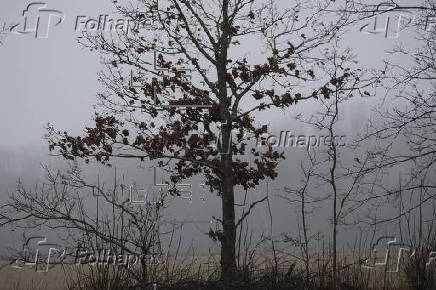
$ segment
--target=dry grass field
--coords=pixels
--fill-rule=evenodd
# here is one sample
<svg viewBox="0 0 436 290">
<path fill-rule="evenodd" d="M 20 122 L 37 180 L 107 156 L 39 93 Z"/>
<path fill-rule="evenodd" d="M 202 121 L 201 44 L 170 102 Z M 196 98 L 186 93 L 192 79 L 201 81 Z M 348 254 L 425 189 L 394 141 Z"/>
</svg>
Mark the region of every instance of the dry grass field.
<svg viewBox="0 0 436 290">
<path fill-rule="evenodd" d="M 52 265 L 47 272 L 36 272 L 34 268 L 18 269 L 8 265 L 1 268 L 0 273 L 0 289 L 10 290 L 43 290 L 104 289 L 108 290 L 113 289 L 222 289 L 206 285 L 209 283 L 215 283 L 219 278 L 219 256 L 203 256 L 193 257 L 171 257 L 163 264 L 147 267 L 149 282 L 137 287 L 131 278 L 133 273 L 141 273 L 141 266 L 133 266 L 128 273 L 122 266 L 114 266 L 104 267 L 85 265 Z M 246 289 L 252 285 L 252 289 L 333 289 L 328 287 L 330 274 L 329 261 L 320 255 L 314 255 L 310 267 L 312 284 L 310 286 L 303 283 L 305 273 L 304 264 L 292 258 L 293 254 L 280 254 L 276 256 L 278 268 L 274 269 L 275 259 L 268 254 L 264 253 L 257 255 L 251 266 L 242 266 L 239 277 L 243 286 L 230 289 Z M 410 276 L 405 275 L 405 269 L 401 268 L 399 272 L 392 271 L 392 263 L 387 267 L 379 266 L 372 268 L 362 266 L 357 263 L 358 259 L 354 253 L 341 254 L 340 264 L 341 284 L 338 289 L 369 289 L 373 290 L 382 289 L 402 290 L 411 289 L 433 289 L 416 287 L 416 282 L 410 281 Z M 384 253 L 379 253 L 376 258 L 377 261 L 382 261 Z M 166 285 L 188 285 L 170 287 Z M 270 286 L 277 282 L 277 288 Z"/>
</svg>

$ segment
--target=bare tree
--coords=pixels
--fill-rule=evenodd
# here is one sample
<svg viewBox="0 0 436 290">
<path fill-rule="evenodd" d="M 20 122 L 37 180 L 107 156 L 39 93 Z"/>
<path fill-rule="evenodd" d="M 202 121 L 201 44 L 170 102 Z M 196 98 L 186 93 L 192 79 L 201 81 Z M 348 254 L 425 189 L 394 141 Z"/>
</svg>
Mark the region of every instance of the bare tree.
<svg viewBox="0 0 436 290">
<path fill-rule="evenodd" d="M 301 220 L 299 223 L 298 238 L 294 238 L 285 233 L 285 242 L 290 242 L 297 247 L 301 249 L 301 259 L 303 262 L 305 270 L 305 284 L 309 287 L 311 279 L 311 245 L 314 240 L 320 237 L 320 232 L 312 233 L 310 220 L 312 214 L 316 209 L 316 203 L 320 202 L 320 199 L 310 194 L 309 190 L 312 180 L 315 176 L 315 170 L 317 165 L 315 153 L 308 150 L 307 153 L 309 165 L 305 167 L 304 162 L 301 162 L 301 170 L 303 177 L 300 182 L 301 186 L 297 188 L 285 187 L 286 195 L 278 195 L 287 201 L 291 204 L 298 204 L 298 213 Z"/>
<path fill-rule="evenodd" d="M 378 222 L 391 222 L 411 211 L 419 209 L 423 203 L 432 202 L 435 195 L 434 173 L 436 150 L 434 140 L 435 132 L 435 86 L 436 72 L 434 62 L 434 58 L 436 46 L 434 41 L 435 31 L 432 20 L 435 10 L 435 1 L 426 1 L 420 6 L 408 7 L 417 13 L 416 20 L 410 27 L 415 34 L 414 48 L 408 48 L 400 41 L 390 52 L 390 56 L 386 59 L 387 69 L 382 72 L 388 93 L 379 107 L 375 108 L 374 118 L 369 123 L 365 132 L 358 141 L 361 146 L 369 143 L 373 145 L 368 155 L 372 169 L 377 168 L 384 171 L 388 177 L 399 173 L 393 172 L 393 168 L 400 171 L 402 180 L 400 189 L 398 183 L 390 184 L 384 179 L 380 181 L 379 185 L 381 192 L 378 196 L 397 198 L 400 193 L 404 195 L 409 192 L 412 198 L 403 211 L 396 215 L 383 218 Z M 414 193 L 422 188 L 425 193 L 420 200 Z M 398 56 L 402 61 L 398 64 Z M 398 9 L 404 8 L 398 5 Z"/>
<path fill-rule="evenodd" d="M 339 227 L 359 224 L 360 220 L 356 214 L 358 209 L 367 204 L 367 199 L 373 191 L 371 187 L 374 170 L 368 170 L 368 157 L 361 158 L 358 151 L 350 151 L 350 147 L 346 143 L 346 136 L 341 133 L 340 126 L 343 121 L 342 116 L 346 104 L 355 96 L 368 97 L 379 82 L 379 77 L 353 67 L 354 57 L 350 49 L 339 50 L 337 39 L 335 44 L 331 50 L 326 52 L 324 56 L 325 63 L 324 71 L 331 79 L 332 89 L 329 98 L 318 99 L 319 105 L 315 112 L 309 117 L 298 115 L 297 119 L 315 128 L 320 137 L 318 142 L 322 142 L 324 144 L 308 144 L 314 146 L 308 153 L 309 157 L 306 162 L 309 162 L 308 168 L 303 170 L 303 174 L 306 178 L 303 189 L 297 190 L 300 195 L 302 207 L 305 201 L 304 195 L 313 196 L 322 189 L 327 188 L 326 193 L 316 198 L 312 197 L 312 202 L 318 202 L 320 207 L 324 200 L 331 200 L 332 246 L 332 276 L 333 288 L 339 287 L 338 236 Z M 305 245 L 309 244 L 305 233 Z M 353 76 L 354 81 L 345 81 Z M 308 226 L 303 224 L 303 233 Z M 301 214 L 304 218 L 304 206 Z M 353 153 L 354 157 L 350 159 Z"/>
<path fill-rule="evenodd" d="M 65 242 L 63 246 L 65 251 L 65 258 L 73 258 L 72 263 L 86 265 L 93 262 L 89 260 L 89 255 L 109 251 L 113 259 L 108 263 L 126 266 L 127 267 L 116 267 L 116 271 L 128 273 L 129 277 L 139 282 L 148 282 L 154 278 L 151 269 L 163 261 L 162 256 L 164 252 L 161 241 L 164 236 L 164 232 L 171 233 L 171 227 L 163 222 L 161 218 L 162 212 L 166 206 L 165 196 L 157 195 L 141 205 L 132 203 L 129 196 L 129 188 L 121 182 L 115 170 L 114 181 L 110 187 L 102 183 L 86 181 L 82 176 L 82 172 L 77 165 L 72 165 L 66 172 L 53 171 L 46 167 L 46 182 L 30 191 L 20 182 L 15 193 L 10 195 L 10 201 L 0 208 L 0 226 L 11 225 L 23 229 L 33 229 L 39 227 L 43 227 L 57 231 Z M 123 261 L 118 260 L 118 255 L 123 256 Z M 108 265 L 98 265 L 104 268 Z"/>
<path fill-rule="evenodd" d="M 178 195 L 177 182 L 199 174 L 205 175 L 207 186 L 222 198 L 222 217 L 219 221 L 221 229 L 210 231 L 210 236 L 221 242 L 221 274 L 223 280 L 231 281 L 236 270 L 235 247 L 237 224 L 235 216 L 235 187 L 239 186 L 246 190 L 257 186 L 261 180 L 277 177 L 276 167 L 284 155 L 269 146 L 264 150 L 249 149 L 249 141 L 268 131 L 268 125 L 256 123 L 255 113 L 265 110 L 285 110 L 300 101 L 319 97 L 328 98 L 333 91 L 330 87 L 333 80 L 315 74 L 320 65 L 318 49 L 327 44 L 349 24 L 355 21 L 348 9 L 350 2 L 320 0 L 315 3 L 242 0 L 197 1 L 134 1 L 125 7 L 115 3 L 117 11 L 137 26 L 129 29 L 118 29 L 115 34 L 85 32 L 80 41 L 86 47 L 100 52 L 106 65 L 99 77 L 106 90 L 99 94 L 99 105 L 95 119 L 95 127 L 86 129 L 84 136 L 74 137 L 49 125 L 48 132 L 49 148 L 67 159 L 82 158 L 89 162 L 91 158 L 110 166 L 112 157 L 151 161 L 171 173 L 172 193 Z"/>
</svg>

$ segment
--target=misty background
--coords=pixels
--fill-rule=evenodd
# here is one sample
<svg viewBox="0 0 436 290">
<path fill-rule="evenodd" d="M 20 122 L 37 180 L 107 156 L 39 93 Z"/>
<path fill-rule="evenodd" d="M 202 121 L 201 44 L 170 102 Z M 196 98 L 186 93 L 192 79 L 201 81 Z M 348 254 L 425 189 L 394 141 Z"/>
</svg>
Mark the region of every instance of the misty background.
<svg viewBox="0 0 436 290">
<path fill-rule="evenodd" d="M 66 20 L 60 25 L 51 29 L 49 39 L 35 39 L 33 35 L 8 34 L 0 51 L 0 201 L 4 201 L 9 194 L 13 194 L 19 179 L 30 187 L 45 180 L 41 165 L 46 164 L 54 169 L 67 167 L 62 157 L 49 156 L 47 141 L 43 139 L 47 122 L 74 135 L 80 135 L 86 126 L 92 124 L 97 93 L 102 89 L 97 79 L 97 73 L 103 68 L 98 54 L 85 49 L 76 42 L 81 33 L 74 31 L 77 16 L 82 15 L 97 19 L 102 14 L 114 15 L 111 1 L 104 0 L 46 1 L 48 8 L 62 11 Z M 283 194 L 283 188 L 297 183 L 300 179 L 300 161 L 305 158 L 305 149 L 296 147 L 283 148 L 287 159 L 280 164 L 278 179 L 263 183 L 255 189 L 248 192 L 249 200 L 254 201 L 264 197 L 267 191 L 271 197 L 273 214 L 273 229 L 271 229 L 267 209 L 262 205 L 256 208 L 250 224 L 257 232 L 293 233 L 297 231 L 295 209 L 276 195 Z M 212 194 L 208 194 L 205 201 L 200 199 L 202 181 L 199 177 L 188 181 L 192 185 L 193 201 L 175 199 L 168 210 L 169 217 L 177 221 L 191 221 L 183 226 L 183 241 L 185 245 L 193 245 L 197 249 L 219 248 L 218 244 L 214 244 L 207 235 L 209 224 L 205 223 L 215 216 L 220 216 L 219 199 Z M 364 24 L 373 23 L 373 19 L 368 19 L 351 27 L 343 38 L 342 46 L 348 46 L 353 49 L 361 66 L 367 68 L 380 68 L 388 50 L 400 41 L 411 46 L 413 34 L 410 30 L 401 31 L 398 39 L 385 38 L 384 34 L 364 34 L 359 30 Z M 347 142 L 351 141 L 363 128 L 372 115 L 372 108 L 383 100 L 384 92 L 366 98 L 356 97 L 346 104 L 341 116 L 341 134 L 346 135 Z M 297 113 L 310 114 L 314 109 L 314 102 L 307 100 L 281 114 L 263 113 L 258 121 L 273 125 L 273 132 L 289 131 L 296 135 L 316 135 L 313 129 L 295 120 Z M 145 163 L 120 161 L 115 163 L 119 176 L 124 176 L 127 183 L 148 189 L 153 183 L 153 169 Z M 13 24 L 22 22 L 22 13 L 30 1 L 1 0 L 0 21 Z M 87 180 L 96 182 L 98 178 L 109 183 L 115 170 L 94 164 L 85 168 Z M 22 234 L 7 228 L 0 228 L 0 249 L 16 246 Z M 322 209 L 311 218 L 315 229 L 321 229 L 329 223 L 328 209 Z M 339 240 L 344 243 L 351 242 L 355 237 L 352 230 L 339 232 Z M 52 239 L 56 239 L 56 234 L 52 232 L 42 232 Z M 415 4 L 414 1 L 400 1 L 401 4 Z M 242 191 L 237 193 L 239 202 L 243 195 Z M 350 154 L 344 157 L 350 159 L 357 157 Z M 158 171 L 158 179 L 165 175 Z M 256 46 L 255 42 L 247 44 Z"/>
</svg>

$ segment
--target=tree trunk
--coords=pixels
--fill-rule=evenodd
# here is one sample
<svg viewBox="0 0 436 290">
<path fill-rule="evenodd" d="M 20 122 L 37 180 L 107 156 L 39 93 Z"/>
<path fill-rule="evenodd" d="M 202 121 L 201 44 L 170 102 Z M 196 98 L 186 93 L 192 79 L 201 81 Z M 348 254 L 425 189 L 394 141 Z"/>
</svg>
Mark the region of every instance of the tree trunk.
<svg viewBox="0 0 436 290">
<path fill-rule="evenodd" d="M 221 279 L 224 281 L 231 281 L 235 277 L 236 267 L 236 249 L 235 251 L 236 236 L 233 178 L 232 167 L 232 150 L 231 146 L 232 142 L 231 138 L 232 130 L 232 118 L 230 114 L 231 100 L 228 96 L 227 87 L 227 68 L 228 52 L 230 36 L 228 34 L 229 21 L 228 12 L 229 0 L 223 0 L 222 12 L 223 16 L 222 27 L 222 35 L 219 41 L 216 53 L 217 82 L 219 94 L 220 106 L 220 112 L 222 120 L 221 129 L 221 145 L 219 149 L 221 154 L 221 168 L 222 220 L 221 253 Z"/>
<path fill-rule="evenodd" d="M 336 146 L 332 144 L 332 152 L 331 156 L 333 161 L 332 167 L 330 170 L 330 181 L 333 191 L 333 287 L 336 289 L 338 285 L 337 257 L 337 236 L 338 216 L 337 201 L 338 197 L 338 193 L 336 185 L 335 173 L 337 164 L 337 155 Z M 333 132 L 332 127 L 333 123 L 331 123 L 331 127 L 329 128 L 330 136 L 333 136 Z M 337 106 L 336 111 L 337 113 Z"/>
<path fill-rule="evenodd" d="M 227 69 L 228 53 L 230 38 L 228 31 L 230 23 L 228 14 L 229 0 L 223 0 L 222 9 L 223 20 L 222 21 L 222 34 L 219 40 L 216 52 L 217 83 L 218 87 L 220 112 L 222 120 L 221 129 L 221 142 L 220 150 L 221 156 L 221 168 L 222 220 L 221 253 L 221 279 L 224 281 L 232 281 L 235 276 L 236 268 L 236 233 L 233 183 L 232 160 L 231 136 L 232 132 L 232 118 L 230 114 L 231 100 L 228 96 L 227 87 Z"/>
<path fill-rule="evenodd" d="M 221 160 L 223 173 L 222 178 L 222 218 L 223 234 L 221 240 L 221 277 L 223 281 L 231 281 L 234 277 L 236 270 L 235 246 L 236 238 L 235 212 L 234 205 L 234 191 L 233 184 L 232 161 L 231 142 L 231 124 L 223 124 L 221 132 L 222 136 L 222 156 Z"/>
</svg>

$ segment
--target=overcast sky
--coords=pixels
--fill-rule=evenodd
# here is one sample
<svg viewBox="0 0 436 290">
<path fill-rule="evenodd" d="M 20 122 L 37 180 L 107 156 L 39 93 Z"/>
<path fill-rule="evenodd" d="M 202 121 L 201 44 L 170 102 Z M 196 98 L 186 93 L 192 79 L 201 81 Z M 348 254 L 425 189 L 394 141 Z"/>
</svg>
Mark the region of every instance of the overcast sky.
<svg viewBox="0 0 436 290">
<path fill-rule="evenodd" d="M 82 129 L 85 123 L 90 121 L 92 117 L 92 106 L 96 100 L 95 96 L 99 87 L 96 74 L 101 67 L 98 54 L 82 48 L 77 44 L 76 37 L 80 35 L 74 29 L 77 16 L 86 16 L 98 19 L 99 14 L 106 14 L 113 15 L 114 10 L 109 0 L 96 0 L 92 1 L 78 0 L 74 1 L 59 0 L 55 1 L 46 1 L 47 8 L 62 11 L 65 18 L 63 23 L 51 29 L 47 39 L 36 39 L 31 35 L 19 35 L 11 34 L 7 37 L 4 46 L 0 47 L 0 96 L 1 100 L 0 113 L 0 130 L 3 136 L 0 140 L 0 147 L 7 147 L 45 145 L 41 138 L 45 132 L 44 127 L 48 121 L 59 127 L 79 133 Z M 368 35 L 360 33 L 357 25 L 347 36 L 345 42 L 355 50 L 364 65 L 377 65 L 384 56 L 384 50 L 390 48 L 396 40 L 386 39 L 381 35 Z M 0 19 L 8 23 L 22 23 L 22 12 L 31 1 L 2 0 L 0 14 Z M 358 122 L 354 112 L 352 121 Z M 363 103 L 367 103 L 369 108 L 370 104 L 366 99 Z M 359 105 L 359 111 L 363 108 Z"/>
<path fill-rule="evenodd" d="M 97 80 L 97 73 L 101 68 L 99 55 L 81 47 L 77 42 L 78 33 L 74 31 L 77 16 L 87 16 L 97 19 L 102 14 L 114 15 L 111 1 L 105 0 L 53 0 L 47 2 L 47 8 L 61 11 L 65 19 L 63 23 L 51 29 L 47 39 L 37 39 L 32 35 L 23 35 L 9 34 L 0 49 L 0 196 L 4 198 L 7 192 L 11 191 L 18 178 L 26 177 L 33 181 L 41 178 L 39 169 L 41 162 L 48 162 L 46 142 L 42 138 L 45 132 L 45 125 L 49 122 L 74 134 L 80 134 L 86 124 L 90 124 L 93 116 L 93 109 L 100 86 Z M 385 50 L 391 48 L 398 39 L 386 39 L 382 34 L 372 35 L 362 34 L 359 30 L 359 26 L 372 22 L 369 20 L 351 29 L 345 38 L 345 45 L 351 46 L 355 51 L 361 64 L 367 67 L 376 67 L 385 56 Z M 366 99 L 361 98 L 353 100 L 345 114 L 345 130 L 351 135 L 358 131 L 369 117 L 371 106 L 377 102 L 377 97 Z M 31 1 L 9 0 L 2 0 L 0 6 L 0 22 L 13 23 L 21 23 L 23 11 Z M 268 120 L 279 130 L 293 130 L 297 127 L 299 132 L 304 133 L 304 128 L 294 125 L 293 114 L 281 115 L 268 115 Z M 282 175 L 275 185 L 278 189 L 290 178 L 286 176 L 295 169 L 292 157 L 281 171 Z M 406 41 L 411 36 L 406 33 L 400 35 L 400 40 Z M 302 103 L 298 110 L 304 111 L 310 105 Z M 301 155 L 303 151 L 287 153 Z M 140 176 L 139 172 L 133 172 L 131 176 Z M 288 222 L 282 221 L 283 226 Z M 205 216 L 209 213 L 204 211 Z M 288 150 L 299 150 L 294 148 Z"/>
</svg>

